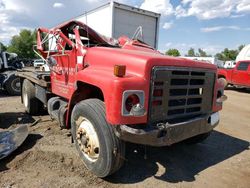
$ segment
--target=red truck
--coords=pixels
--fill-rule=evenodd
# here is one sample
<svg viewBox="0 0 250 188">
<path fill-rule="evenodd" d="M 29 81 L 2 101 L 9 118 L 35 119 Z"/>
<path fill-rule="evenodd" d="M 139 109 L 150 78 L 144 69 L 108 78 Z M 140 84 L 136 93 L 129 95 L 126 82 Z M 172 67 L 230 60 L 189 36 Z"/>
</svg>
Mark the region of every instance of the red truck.
<svg viewBox="0 0 250 188">
<path fill-rule="evenodd" d="M 223 83 L 225 88 L 229 85 L 240 87 L 250 88 L 250 60 L 244 60 L 246 61 L 241 61 L 237 62 L 235 67 L 230 69 L 226 69 L 220 68 L 218 70 L 218 77 L 222 82 Z"/>
<path fill-rule="evenodd" d="M 98 177 L 105 177 L 117 171 L 123 165 L 125 152 L 125 142 L 129 142 L 146 145 L 157 146 L 167 146 L 188 139 L 194 142 L 199 142 L 206 138 L 219 121 L 219 112 L 222 108 L 222 104 L 225 99 L 223 86 L 217 79 L 217 68 L 213 65 L 190 60 L 165 56 L 143 42 L 138 40 L 125 37 L 120 37 L 117 41 L 112 43 L 81 22 L 70 21 L 52 29 L 38 28 L 37 33 L 37 49 L 50 68 L 50 72 L 40 71 L 23 70 L 17 73 L 21 80 L 22 92 L 21 98 L 27 112 L 31 114 L 39 114 L 42 108 L 46 107 L 51 117 L 57 120 L 62 128 L 71 128 L 72 138 L 78 152 L 86 167 Z M 51 43 L 50 37 L 54 37 L 55 45 Z M 54 46 L 54 50 L 49 49 L 49 45 Z"/>
</svg>

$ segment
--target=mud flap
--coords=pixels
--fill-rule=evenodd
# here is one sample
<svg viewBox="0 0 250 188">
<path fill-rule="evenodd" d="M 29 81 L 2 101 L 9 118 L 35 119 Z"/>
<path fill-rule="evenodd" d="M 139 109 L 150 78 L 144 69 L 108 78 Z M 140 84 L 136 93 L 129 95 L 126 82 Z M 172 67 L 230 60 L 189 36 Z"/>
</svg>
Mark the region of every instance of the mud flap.
<svg viewBox="0 0 250 188">
<path fill-rule="evenodd" d="M 12 130 L 2 131 L 0 131 L 0 159 L 4 158 L 10 154 L 20 146 L 24 141 L 27 138 L 28 134 L 28 129 L 27 125 L 22 125 Z"/>
</svg>

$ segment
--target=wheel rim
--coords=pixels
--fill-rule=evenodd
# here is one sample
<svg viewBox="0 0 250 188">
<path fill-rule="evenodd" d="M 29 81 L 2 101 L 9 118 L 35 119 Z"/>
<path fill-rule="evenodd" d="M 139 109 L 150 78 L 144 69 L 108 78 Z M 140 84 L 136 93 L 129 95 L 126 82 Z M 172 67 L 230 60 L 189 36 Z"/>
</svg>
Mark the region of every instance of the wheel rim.
<svg viewBox="0 0 250 188">
<path fill-rule="evenodd" d="M 11 83 L 11 88 L 16 92 L 20 92 L 20 83 L 19 78 L 14 79 Z"/>
<path fill-rule="evenodd" d="M 23 102 L 26 109 L 28 106 L 28 96 L 26 92 L 23 92 Z"/>
<path fill-rule="evenodd" d="M 97 134 L 93 125 L 87 118 L 81 117 L 80 117 L 77 124 L 79 125 L 76 135 L 77 137 L 77 142 L 79 146 L 81 151 L 85 157 L 89 160 L 93 162 L 97 160 L 99 156 L 100 151 L 99 144 L 99 140 Z"/>
</svg>

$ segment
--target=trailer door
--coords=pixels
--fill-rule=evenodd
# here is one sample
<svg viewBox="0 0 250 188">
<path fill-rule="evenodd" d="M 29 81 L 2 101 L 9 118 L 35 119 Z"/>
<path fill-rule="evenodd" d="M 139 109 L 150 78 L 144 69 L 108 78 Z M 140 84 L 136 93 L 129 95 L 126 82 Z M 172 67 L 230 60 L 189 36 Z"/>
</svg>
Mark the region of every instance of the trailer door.
<svg viewBox="0 0 250 188">
<path fill-rule="evenodd" d="M 146 43 L 156 48 L 157 22 L 157 18 L 148 15 L 140 14 L 137 13 L 132 11 L 124 10 L 119 8 L 115 8 L 114 10 L 114 14 L 113 18 L 114 22 L 113 29 L 113 37 L 116 38 L 120 37 L 121 35 L 125 35 L 129 37 L 130 38 L 132 38 L 136 30 L 139 26 L 143 26 L 143 38 Z"/>
</svg>

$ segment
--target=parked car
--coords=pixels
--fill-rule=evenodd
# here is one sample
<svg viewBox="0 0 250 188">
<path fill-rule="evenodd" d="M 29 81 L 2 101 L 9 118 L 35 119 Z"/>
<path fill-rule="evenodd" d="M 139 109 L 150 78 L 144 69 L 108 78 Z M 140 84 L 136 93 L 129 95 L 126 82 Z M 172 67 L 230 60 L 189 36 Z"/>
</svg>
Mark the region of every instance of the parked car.
<svg viewBox="0 0 250 188">
<path fill-rule="evenodd" d="M 40 67 L 46 64 L 46 62 L 42 59 L 36 59 L 33 61 L 33 65 L 36 69 L 36 67 Z"/>
</svg>

